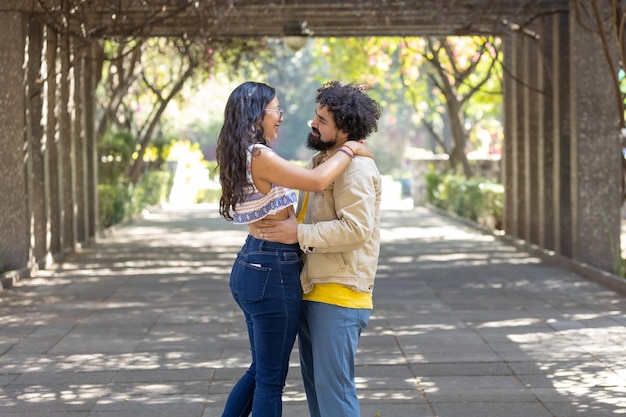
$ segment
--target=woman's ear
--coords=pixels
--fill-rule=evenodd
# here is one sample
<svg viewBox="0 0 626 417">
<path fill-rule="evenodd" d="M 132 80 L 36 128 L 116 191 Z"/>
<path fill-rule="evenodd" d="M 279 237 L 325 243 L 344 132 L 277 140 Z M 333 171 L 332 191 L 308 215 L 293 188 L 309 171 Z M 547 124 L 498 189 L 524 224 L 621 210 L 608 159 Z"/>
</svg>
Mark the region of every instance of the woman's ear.
<svg viewBox="0 0 626 417">
<path fill-rule="evenodd" d="M 261 116 L 261 117 L 255 120 L 254 127 L 254 131 L 260 130 L 262 125 L 263 116 Z"/>
</svg>

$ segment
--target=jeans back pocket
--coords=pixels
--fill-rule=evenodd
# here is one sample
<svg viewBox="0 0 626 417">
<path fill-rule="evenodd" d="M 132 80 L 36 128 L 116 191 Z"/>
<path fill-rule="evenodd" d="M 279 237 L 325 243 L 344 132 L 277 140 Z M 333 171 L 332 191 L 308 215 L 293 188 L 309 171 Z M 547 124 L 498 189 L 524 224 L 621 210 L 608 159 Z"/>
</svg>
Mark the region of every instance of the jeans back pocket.
<svg viewBox="0 0 626 417">
<path fill-rule="evenodd" d="M 265 292 L 272 269 L 255 264 L 239 260 L 238 262 L 235 280 L 235 284 L 234 288 L 237 294 L 237 297 L 241 302 L 250 303 L 258 302 L 263 300 Z"/>
</svg>

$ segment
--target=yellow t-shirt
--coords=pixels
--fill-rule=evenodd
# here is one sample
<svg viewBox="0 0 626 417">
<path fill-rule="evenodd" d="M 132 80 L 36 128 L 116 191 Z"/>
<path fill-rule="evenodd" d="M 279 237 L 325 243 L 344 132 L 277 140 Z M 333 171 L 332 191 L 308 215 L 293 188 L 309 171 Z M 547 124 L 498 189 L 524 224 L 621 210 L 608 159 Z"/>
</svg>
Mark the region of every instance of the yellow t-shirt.
<svg viewBox="0 0 626 417">
<path fill-rule="evenodd" d="M 332 283 L 315 284 L 310 292 L 303 295 L 303 300 L 318 302 L 349 308 L 357 308 L 372 309 L 373 305 L 372 294 L 358 292 L 351 289 L 340 284 Z M 306 213 L 309 193 L 305 192 L 300 211 L 297 217 L 298 223 L 303 223 Z"/>
<path fill-rule="evenodd" d="M 373 303 L 372 294 L 359 292 L 353 290 L 340 284 L 332 283 L 326 283 L 324 284 L 315 284 L 310 292 L 303 295 L 303 300 L 319 302 L 335 305 L 348 308 L 354 308 L 373 309 Z"/>
</svg>

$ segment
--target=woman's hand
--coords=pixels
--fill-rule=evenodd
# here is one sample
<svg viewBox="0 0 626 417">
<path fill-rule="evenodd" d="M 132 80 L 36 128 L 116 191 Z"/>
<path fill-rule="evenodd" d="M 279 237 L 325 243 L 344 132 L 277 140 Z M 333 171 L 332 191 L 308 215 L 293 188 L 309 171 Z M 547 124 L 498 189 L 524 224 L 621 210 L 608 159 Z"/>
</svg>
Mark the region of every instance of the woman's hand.
<svg viewBox="0 0 626 417">
<path fill-rule="evenodd" d="M 374 156 L 370 148 L 361 141 L 356 141 L 353 140 L 345 142 L 342 146 L 346 146 L 353 151 L 354 156 L 362 156 L 369 157 L 373 159 Z"/>
</svg>

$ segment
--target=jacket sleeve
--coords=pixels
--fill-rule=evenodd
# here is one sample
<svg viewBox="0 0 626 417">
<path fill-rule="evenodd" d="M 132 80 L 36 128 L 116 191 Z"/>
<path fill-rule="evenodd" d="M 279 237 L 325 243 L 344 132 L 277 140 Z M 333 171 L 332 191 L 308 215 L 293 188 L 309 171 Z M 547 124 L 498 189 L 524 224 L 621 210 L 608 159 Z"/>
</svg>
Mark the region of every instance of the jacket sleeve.
<svg viewBox="0 0 626 417">
<path fill-rule="evenodd" d="M 333 198 L 335 213 L 325 213 L 329 219 L 314 220 L 315 224 L 298 224 L 298 237 L 300 246 L 304 252 L 326 253 L 337 252 L 346 252 L 361 248 L 369 239 L 375 228 L 377 189 L 379 185 L 379 176 L 373 161 L 358 157 L 354 159 L 350 165 L 339 178 L 335 180 L 332 190 L 325 190 L 324 198 Z"/>
</svg>

